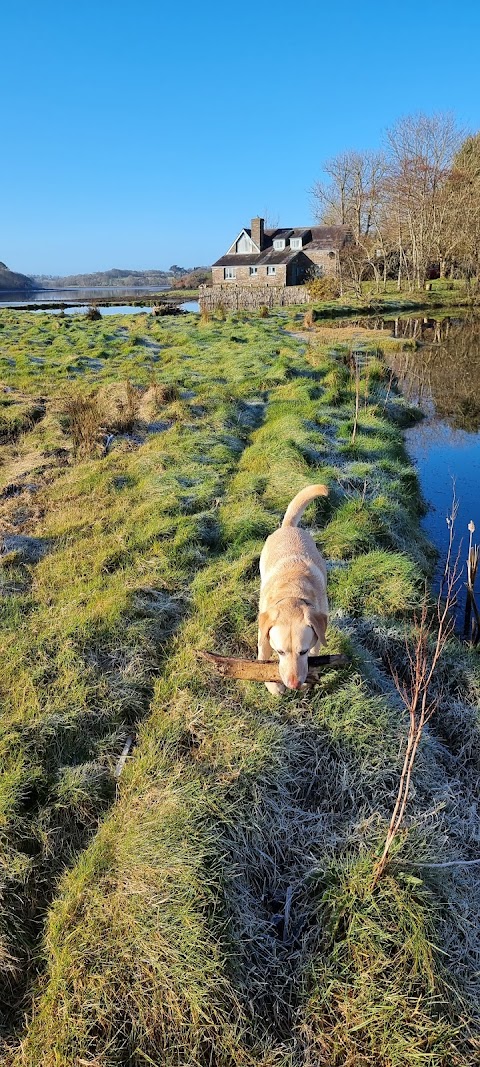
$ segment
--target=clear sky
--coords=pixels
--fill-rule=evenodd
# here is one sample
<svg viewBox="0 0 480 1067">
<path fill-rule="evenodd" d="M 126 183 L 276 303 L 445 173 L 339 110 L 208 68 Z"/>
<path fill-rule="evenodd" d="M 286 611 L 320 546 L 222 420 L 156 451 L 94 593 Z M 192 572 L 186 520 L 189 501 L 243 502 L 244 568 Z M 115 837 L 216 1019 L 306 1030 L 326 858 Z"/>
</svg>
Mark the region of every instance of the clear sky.
<svg viewBox="0 0 480 1067">
<path fill-rule="evenodd" d="M 28 273 L 76 273 L 118 267 L 136 269 L 202 265 L 220 256 L 252 215 L 267 213 L 280 226 L 312 222 L 310 187 L 321 174 L 323 161 L 341 149 L 378 147 L 385 128 L 404 113 L 450 111 L 469 130 L 480 129 L 480 6 L 477 0 L 407 0 L 398 5 L 366 0 L 277 0 L 183 0 L 126 2 L 122 0 L 0 0 L 0 46 L 3 106 L 0 115 L 0 258 L 12 269 Z"/>
</svg>

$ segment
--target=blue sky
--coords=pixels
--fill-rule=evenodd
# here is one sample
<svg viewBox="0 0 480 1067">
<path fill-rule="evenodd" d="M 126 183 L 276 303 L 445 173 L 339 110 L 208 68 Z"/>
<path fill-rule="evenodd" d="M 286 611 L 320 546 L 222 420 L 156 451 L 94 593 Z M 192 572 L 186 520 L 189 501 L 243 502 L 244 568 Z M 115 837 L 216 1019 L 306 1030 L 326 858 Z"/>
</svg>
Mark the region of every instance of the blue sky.
<svg viewBox="0 0 480 1067">
<path fill-rule="evenodd" d="M 223 253 L 242 225 L 248 225 L 252 215 L 267 213 L 280 224 L 302 224 L 312 220 L 310 187 L 321 174 L 323 161 L 343 148 L 378 147 L 386 127 L 403 114 L 452 110 L 460 124 L 473 131 L 480 127 L 478 66 L 480 5 L 474 0 L 454 4 L 428 0 L 391 5 L 384 3 L 242 0 L 241 4 L 208 0 L 133 3 L 84 0 L 79 5 L 63 0 L 3 0 L 0 25 L 2 85 L 0 196 L 0 260 L 20 272 L 65 273 L 124 267 L 137 269 L 209 263 Z"/>
</svg>

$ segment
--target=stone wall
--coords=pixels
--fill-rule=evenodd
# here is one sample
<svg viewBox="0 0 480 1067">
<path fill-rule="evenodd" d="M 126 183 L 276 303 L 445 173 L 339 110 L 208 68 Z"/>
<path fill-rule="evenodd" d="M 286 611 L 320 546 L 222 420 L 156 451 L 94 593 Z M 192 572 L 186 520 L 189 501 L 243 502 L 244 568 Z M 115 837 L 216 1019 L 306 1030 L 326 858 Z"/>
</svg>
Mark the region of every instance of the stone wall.
<svg viewBox="0 0 480 1067">
<path fill-rule="evenodd" d="M 270 307 L 303 304 L 309 303 L 309 294 L 305 285 L 289 286 L 270 286 L 266 287 L 254 286 L 239 286 L 234 283 L 226 283 L 221 285 L 205 286 L 199 286 L 199 301 L 201 309 L 212 311 L 221 306 L 227 311 L 243 309 L 248 310 L 255 310 L 262 306 Z"/>
</svg>

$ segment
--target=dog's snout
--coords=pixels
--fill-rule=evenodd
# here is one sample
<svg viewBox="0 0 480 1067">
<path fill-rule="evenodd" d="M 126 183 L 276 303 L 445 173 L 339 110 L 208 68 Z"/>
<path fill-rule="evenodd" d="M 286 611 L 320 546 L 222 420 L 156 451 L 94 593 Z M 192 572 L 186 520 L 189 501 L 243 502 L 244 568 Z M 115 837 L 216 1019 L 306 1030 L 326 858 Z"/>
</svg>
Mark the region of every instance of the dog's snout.
<svg viewBox="0 0 480 1067">
<path fill-rule="evenodd" d="M 297 689 L 301 686 L 300 685 L 299 679 L 295 676 L 290 676 L 287 683 L 289 688 L 293 689 Z"/>
</svg>

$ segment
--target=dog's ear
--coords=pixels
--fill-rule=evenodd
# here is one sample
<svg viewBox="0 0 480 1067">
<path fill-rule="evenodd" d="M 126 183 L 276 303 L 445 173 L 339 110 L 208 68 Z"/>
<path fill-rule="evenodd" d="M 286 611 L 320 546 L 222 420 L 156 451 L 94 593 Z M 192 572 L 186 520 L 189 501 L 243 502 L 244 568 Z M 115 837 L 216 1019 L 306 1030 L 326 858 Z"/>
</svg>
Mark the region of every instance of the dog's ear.
<svg viewBox="0 0 480 1067">
<path fill-rule="evenodd" d="M 258 627 L 261 638 L 268 641 L 270 630 L 274 624 L 275 621 L 278 616 L 278 611 L 267 610 L 260 613 L 258 619 Z"/>
<path fill-rule="evenodd" d="M 308 608 L 305 614 L 306 623 L 311 626 L 316 636 L 318 642 L 320 642 L 323 646 L 325 643 L 325 636 L 328 623 L 328 617 L 323 613 L 316 611 L 312 608 Z"/>
</svg>

